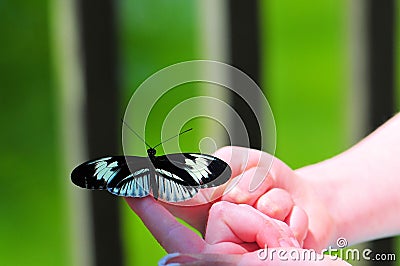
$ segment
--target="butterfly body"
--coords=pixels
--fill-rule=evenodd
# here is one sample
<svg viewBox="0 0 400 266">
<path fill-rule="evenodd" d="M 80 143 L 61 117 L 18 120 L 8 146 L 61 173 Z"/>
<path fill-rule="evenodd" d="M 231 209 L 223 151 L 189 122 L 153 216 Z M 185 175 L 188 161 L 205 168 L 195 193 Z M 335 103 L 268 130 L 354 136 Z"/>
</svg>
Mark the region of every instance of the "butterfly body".
<svg viewBox="0 0 400 266">
<path fill-rule="evenodd" d="M 74 184 L 82 188 L 93 189 L 107 190 L 113 194 L 126 197 L 144 197 L 152 194 L 155 199 L 159 198 L 169 202 L 177 202 L 187 200 L 191 198 L 197 193 L 199 189 L 218 186 L 226 182 L 231 177 L 231 169 L 225 162 L 220 159 L 207 154 L 193 153 L 180 153 L 157 156 L 154 147 L 147 150 L 148 157 L 128 156 L 119 156 L 105 157 L 90 161 L 84 163 L 75 168 L 71 174 L 71 179 Z"/>
</svg>

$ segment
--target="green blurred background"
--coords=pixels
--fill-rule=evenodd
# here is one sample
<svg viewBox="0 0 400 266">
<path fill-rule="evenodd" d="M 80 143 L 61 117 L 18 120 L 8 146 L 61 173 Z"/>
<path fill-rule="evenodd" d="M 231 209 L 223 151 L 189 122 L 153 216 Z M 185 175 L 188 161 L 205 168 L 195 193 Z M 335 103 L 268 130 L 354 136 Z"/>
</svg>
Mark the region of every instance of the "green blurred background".
<svg viewBox="0 0 400 266">
<path fill-rule="evenodd" d="M 61 94 L 57 79 L 57 69 L 62 62 L 55 59 L 55 28 L 54 8 L 64 1 L 37 0 L 33 1 L 10 0 L 0 0 L 0 115 L 2 126 L 0 133 L 0 143 L 1 179 L 3 187 L 0 198 L 0 265 L 73 265 L 72 247 L 80 243 L 71 243 L 70 214 L 67 202 L 70 170 L 65 167 L 61 136 L 68 133 L 61 130 L 59 108 Z M 352 137 L 351 121 L 348 114 L 353 111 L 350 99 L 349 10 L 347 1 L 292 1 L 272 0 L 262 2 L 262 20 L 263 56 L 262 61 L 263 73 L 261 86 L 265 91 L 276 119 L 277 135 L 277 156 L 294 168 L 323 160 L 340 152 L 352 145 L 357 138 Z M 161 0 L 135 1 L 121 0 L 117 5 L 119 19 L 117 24 L 120 49 L 120 79 L 122 87 L 122 103 L 127 103 L 134 89 L 151 74 L 171 64 L 192 59 L 215 59 L 204 54 L 199 35 L 203 16 L 199 15 L 199 1 L 173 1 Z M 154 265 L 165 253 L 141 224 L 140 220 L 121 202 L 123 217 L 123 232 L 127 265 Z"/>
</svg>

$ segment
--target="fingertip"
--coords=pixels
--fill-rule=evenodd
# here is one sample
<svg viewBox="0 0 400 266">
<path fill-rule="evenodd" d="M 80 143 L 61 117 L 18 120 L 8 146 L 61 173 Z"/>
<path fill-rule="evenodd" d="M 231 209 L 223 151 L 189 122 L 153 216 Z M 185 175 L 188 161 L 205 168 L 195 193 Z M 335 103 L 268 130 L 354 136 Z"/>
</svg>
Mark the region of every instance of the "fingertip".
<svg viewBox="0 0 400 266">
<path fill-rule="evenodd" d="M 153 197 L 149 196 L 141 198 L 129 197 L 124 197 L 125 200 L 133 211 L 139 215 L 144 211 L 153 205 L 157 203 L 155 199 Z"/>
<path fill-rule="evenodd" d="M 253 205 L 259 198 L 262 195 L 269 189 L 273 186 L 273 181 L 268 175 L 268 168 L 260 167 L 254 167 L 245 171 L 231 180 L 226 189 L 222 197 L 222 201 L 223 200 L 239 204 L 244 204 Z M 255 179 L 259 184 L 255 189 L 251 189 L 251 184 L 255 182 Z"/>
<path fill-rule="evenodd" d="M 275 219 L 282 221 L 288 216 L 292 209 L 294 205 L 293 201 L 290 194 L 285 190 L 278 188 L 272 188 L 260 197 L 256 203 L 256 208 L 268 216 Z"/>
<path fill-rule="evenodd" d="M 299 243 L 303 243 L 305 238 L 306 238 L 308 230 L 308 216 L 306 212 L 301 208 L 297 206 L 293 206 L 291 213 L 290 213 L 286 219 L 286 222 L 289 226 Z"/>
<path fill-rule="evenodd" d="M 175 217 L 152 197 L 146 197 L 142 198 L 125 198 L 128 204 L 135 213 L 140 217 L 144 224 L 167 252 L 199 252 L 204 248 L 205 244 L 204 240 L 200 238 L 197 234 L 177 221 Z"/>
<path fill-rule="evenodd" d="M 220 148 L 213 153 L 213 157 L 214 156 L 222 160 L 223 160 L 229 164 L 232 160 L 233 156 L 234 153 L 238 152 L 237 147 L 233 146 L 225 146 L 221 148 Z"/>
</svg>

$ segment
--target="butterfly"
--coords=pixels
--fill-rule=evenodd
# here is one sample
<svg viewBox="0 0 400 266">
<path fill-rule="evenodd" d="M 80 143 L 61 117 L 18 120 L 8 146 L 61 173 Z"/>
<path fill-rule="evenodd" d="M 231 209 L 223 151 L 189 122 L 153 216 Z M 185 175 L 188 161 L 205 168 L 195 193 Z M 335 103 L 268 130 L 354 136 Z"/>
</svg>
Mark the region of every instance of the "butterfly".
<svg viewBox="0 0 400 266">
<path fill-rule="evenodd" d="M 207 154 L 197 153 L 183 153 L 169 154 L 161 156 L 156 156 L 156 147 L 162 143 L 147 150 L 148 157 L 130 156 L 113 156 L 100 158 L 88 161 L 76 167 L 71 174 L 71 181 L 76 185 L 83 188 L 91 189 L 106 190 L 115 195 L 126 197 L 144 197 L 151 194 L 155 199 L 161 199 L 168 202 L 179 202 L 187 200 L 195 196 L 199 189 L 214 187 L 224 184 L 231 176 L 232 171 L 228 164 L 219 158 Z M 178 136 L 192 129 L 190 129 L 179 134 Z"/>
</svg>

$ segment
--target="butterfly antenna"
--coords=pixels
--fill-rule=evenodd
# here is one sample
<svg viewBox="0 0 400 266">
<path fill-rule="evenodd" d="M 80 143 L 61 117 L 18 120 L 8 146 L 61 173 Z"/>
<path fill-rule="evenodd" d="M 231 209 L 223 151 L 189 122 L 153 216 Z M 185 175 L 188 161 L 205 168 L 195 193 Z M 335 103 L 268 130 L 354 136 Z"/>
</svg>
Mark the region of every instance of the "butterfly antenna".
<svg viewBox="0 0 400 266">
<path fill-rule="evenodd" d="M 160 145 L 179 136 L 187 132 L 192 130 L 194 128 L 189 128 L 191 129 L 188 129 L 184 131 L 183 131 L 176 135 L 167 139 L 167 140 L 162 141 L 162 142 L 152 148 L 155 148 Z"/>
<path fill-rule="evenodd" d="M 128 129 L 132 132 L 141 140 L 149 147 L 147 148 L 152 148 L 144 139 L 129 126 L 123 119 L 120 120 L 126 125 Z"/>
</svg>

